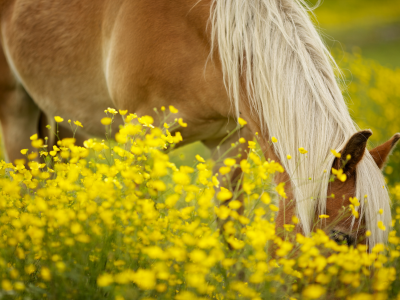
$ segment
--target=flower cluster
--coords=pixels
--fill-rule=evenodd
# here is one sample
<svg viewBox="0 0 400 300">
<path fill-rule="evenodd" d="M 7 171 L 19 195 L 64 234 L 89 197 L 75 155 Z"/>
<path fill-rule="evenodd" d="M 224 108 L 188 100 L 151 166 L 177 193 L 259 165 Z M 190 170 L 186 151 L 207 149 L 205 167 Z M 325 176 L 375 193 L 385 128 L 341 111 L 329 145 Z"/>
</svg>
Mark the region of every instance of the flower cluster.
<svg viewBox="0 0 400 300">
<path fill-rule="evenodd" d="M 352 299 L 365 299 L 371 295 L 381 300 L 398 295 L 397 269 L 400 243 L 400 238 L 394 230 L 390 232 L 389 245 L 378 245 L 369 252 L 365 245 L 349 246 L 334 241 L 317 226 L 330 216 L 321 215 L 313 235 L 308 237 L 292 232 L 299 220 L 295 217 L 281 229 L 275 227 L 275 219 L 279 201 L 287 198 L 284 182 L 273 188 L 273 175 L 285 171 L 279 163 L 264 158 L 255 141 L 248 141 L 248 158 L 234 157 L 221 157 L 222 166 L 217 174 L 212 171 L 215 163 L 197 155 L 190 166 L 177 166 L 164 151 L 182 141 L 182 137 L 178 130 L 186 124 L 180 118 L 158 129 L 150 116 L 139 117 L 126 111 L 107 109 L 107 116 L 101 121 L 110 137 L 112 123 L 115 117 L 123 117 L 125 124 L 115 135 L 115 140 L 87 140 L 83 147 L 76 146 L 73 138 L 60 140 L 51 150 L 35 135 L 31 139 L 37 151 L 22 150 L 28 162 L 0 163 L 0 271 L 1 297 L 23 299 L 165 299 L 315 299 L 327 296 Z M 243 174 L 238 185 L 231 187 L 227 178 L 238 168 Z M 352 212 L 360 204 L 356 198 L 352 198 Z M 79 121 L 75 121 L 75 130 L 83 126 Z M 170 113 L 177 113 L 177 108 L 169 107 Z M 241 119 L 237 129 L 247 124 Z M 231 148 L 246 142 L 242 139 Z M 65 121 L 60 117 L 55 117 L 58 123 Z"/>
</svg>

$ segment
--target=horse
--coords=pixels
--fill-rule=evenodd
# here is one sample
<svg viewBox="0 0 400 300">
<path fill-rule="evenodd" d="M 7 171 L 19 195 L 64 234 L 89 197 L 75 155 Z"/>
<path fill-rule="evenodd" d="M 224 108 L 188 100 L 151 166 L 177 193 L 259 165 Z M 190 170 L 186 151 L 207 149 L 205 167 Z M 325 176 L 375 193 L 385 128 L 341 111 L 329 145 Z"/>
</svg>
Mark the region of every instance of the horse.
<svg viewBox="0 0 400 300">
<path fill-rule="evenodd" d="M 239 117 L 249 122 L 240 130 L 239 135 L 249 141 L 255 133 L 259 133 L 259 143 L 266 156 L 282 164 L 286 172 L 276 177 L 276 182 L 286 181 L 287 199 L 281 202 L 276 226 L 284 226 L 295 214 L 300 221 L 296 228 L 307 236 L 312 232 L 314 220 L 321 214 L 331 215 L 323 224 L 345 237 L 348 242 L 353 241 L 367 229 L 371 234 L 366 242 L 372 247 L 387 240 L 388 232 L 377 228 L 377 220 L 389 228 L 391 223 L 390 200 L 381 170 L 391 150 L 400 138 L 399 133 L 382 145 L 368 151 L 366 145 L 371 132 L 367 130 L 360 131 L 351 119 L 335 74 L 337 67 L 310 19 L 310 9 L 303 0 L 160 0 L 154 1 L 132 0 L 0 0 L 1 51 L 0 64 L 0 119 L 7 160 L 12 161 L 20 157 L 19 150 L 24 148 L 31 149 L 29 137 L 37 132 L 41 137 L 47 136 L 46 123 L 54 128 L 54 115 L 80 121 L 84 126 L 76 138 L 81 142 L 89 136 L 104 136 L 104 128 L 99 121 L 103 116 L 106 106 L 155 117 L 154 107 L 172 105 L 180 110 L 176 116 L 187 122 L 188 126 L 180 129 L 184 143 L 200 141 L 213 150 L 237 124 Z M 350 196 L 364 200 L 364 194 L 369 201 L 360 201 L 360 217 L 336 221 L 340 208 L 350 204 Z M 332 167 L 341 168 L 347 179 L 329 182 Z M 238 137 L 233 135 L 224 141 L 220 147 L 222 154 Z M 59 138 L 70 135 L 68 128 L 60 125 Z M 242 145 L 235 150 L 246 156 L 246 147 Z M 114 133 L 122 123 L 117 120 L 113 125 Z M 331 148 L 341 154 L 341 158 L 332 155 Z M 269 143 L 272 137 L 277 138 L 277 143 Z M 49 136 L 49 144 L 54 143 L 54 137 Z M 295 205 L 290 205 L 289 199 L 294 199 Z M 383 214 L 376 213 L 383 208 Z"/>
</svg>

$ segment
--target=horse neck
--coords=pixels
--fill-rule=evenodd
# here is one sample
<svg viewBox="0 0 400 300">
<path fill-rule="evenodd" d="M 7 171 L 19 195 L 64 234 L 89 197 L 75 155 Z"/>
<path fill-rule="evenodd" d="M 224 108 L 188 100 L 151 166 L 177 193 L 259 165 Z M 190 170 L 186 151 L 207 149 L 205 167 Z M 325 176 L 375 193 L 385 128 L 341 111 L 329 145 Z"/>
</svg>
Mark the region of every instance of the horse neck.
<svg viewBox="0 0 400 300">
<path fill-rule="evenodd" d="M 325 170 L 330 170 L 334 158 L 329 149 L 341 150 L 350 136 L 357 130 L 350 116 L 334 74 L 335 63 L 320 38 L 309 17 L 307 9 L 302 1 L 284 0 L 235 0 L 227 1 L 213 0 L 211 8 L 212 40 L 211 54 L 218 50 L 226 85 L 237 116 L 239 116 L 241 102 L 246 101 L 252 113 L 258 120 L 262 134 L 274 136 L 279 140 L 274 146 L 274 151 L 290 176 L 297 208 L 297 213 L 305 233 L 310 234 L 312 221 L 317 208 L 322 215 L 326 209 L 326 197 L 329 175 Z M 388 196 L 381 192 L 377 186 L 376 182 L 384 183 L 382 175 L 376 167 L 369 176 L 367 171 L 373 169 L 371 156 L 366 155 L 365 162 L 361 162 L 357 173 L 364 189 L 377 197 L 372 208 L 368 206 L 367 226 L 372 227 L 373 210 L 378 204 L 388 207 Z M 383 234 L 374 230 L 377 240 L 384 240 Z M 298 150 L 299 146 L 305 148 L 309 153 L 301 154 Z M 359 183 L 356 191 L 359 197 L 362 192 Z M 390 221 L 390 208 L 384 222 Z M 292 155 L 292 160 L 286 159 L 286 155 Z"/>
</svg>

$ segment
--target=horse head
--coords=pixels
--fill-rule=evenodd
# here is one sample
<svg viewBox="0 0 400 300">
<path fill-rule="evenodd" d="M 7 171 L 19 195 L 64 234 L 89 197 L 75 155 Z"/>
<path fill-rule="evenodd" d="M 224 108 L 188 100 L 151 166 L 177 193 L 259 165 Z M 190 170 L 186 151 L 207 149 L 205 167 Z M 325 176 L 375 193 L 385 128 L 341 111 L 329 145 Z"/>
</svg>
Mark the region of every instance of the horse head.
<svg viewBox="0 0 400 300">
<path fill-rule="evenodd" d="M 365 219 L 361 209 L 362 205 L 368 205 L 368 194 L 360 199 L 356 199 L 356 190 L 357 166 L 367 150 L 366 147 L 368 139 L 373 133 L 369 130 L 365 130 L 356 133 L 349 139 L 344 148 L 336 157 L 332 166 L 331 177 L 331 181 L 328 186 L 328 196 L 326 206 L 326 214 L 330 218 L 324 219 L 323 224 L 327 232 L 333 239 L 339 243 L 346 243 L 349 245 L 354 245 L 358 242 L 366 243 L 365 235 L 367 232 L 365 224 Z M 400 134 L 396 133 L 391 139 L 369 151 L 373 158 L 378 168 L 382 170 L 389 155 L 400 138 Z"/>
</svg>

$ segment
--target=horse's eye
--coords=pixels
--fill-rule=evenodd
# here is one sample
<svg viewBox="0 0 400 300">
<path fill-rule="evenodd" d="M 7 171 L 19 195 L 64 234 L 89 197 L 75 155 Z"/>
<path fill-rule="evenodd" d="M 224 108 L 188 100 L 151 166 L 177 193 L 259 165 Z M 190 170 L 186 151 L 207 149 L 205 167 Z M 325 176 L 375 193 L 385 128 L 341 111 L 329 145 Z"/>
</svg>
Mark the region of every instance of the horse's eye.
<svg viewBox="0 0 400 300">
<path fill-rule="evenodd" d="M 336 243 L 340 245 L 347 244 L 348 246 L 355 245 L 355 241 L 354 238 L 347 234 L 336 230 L 332 230 L 331 233 L 331 237 Z"/>
</svg>

